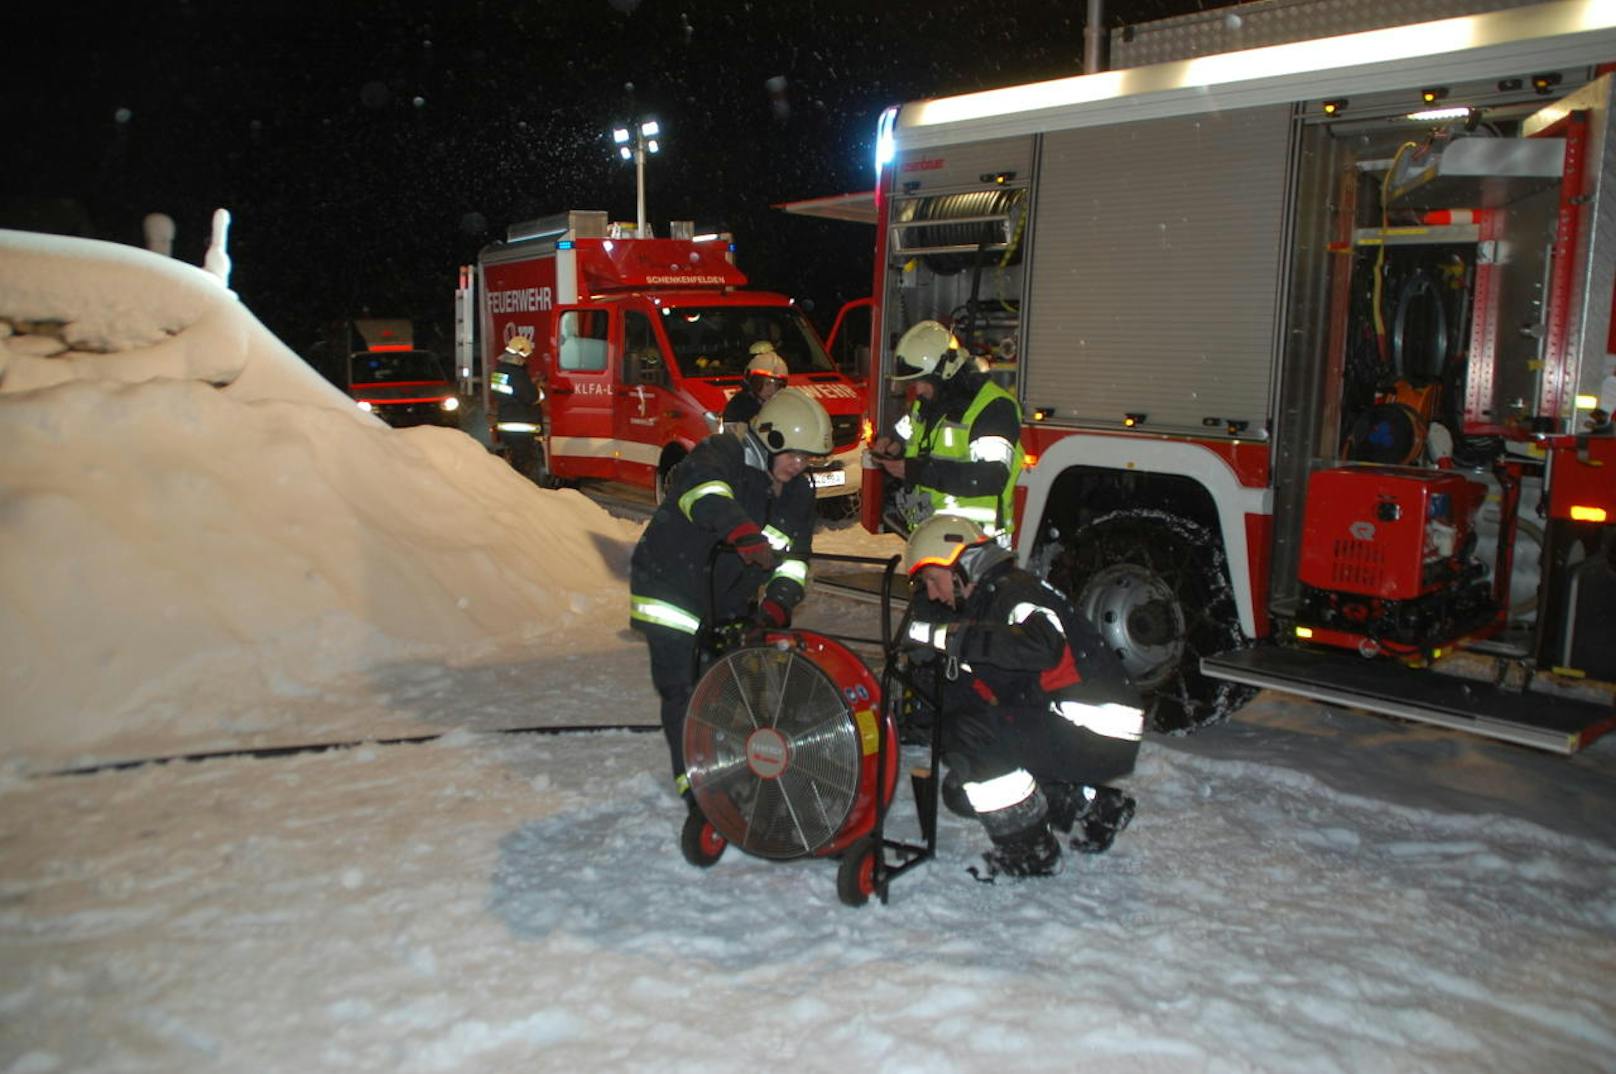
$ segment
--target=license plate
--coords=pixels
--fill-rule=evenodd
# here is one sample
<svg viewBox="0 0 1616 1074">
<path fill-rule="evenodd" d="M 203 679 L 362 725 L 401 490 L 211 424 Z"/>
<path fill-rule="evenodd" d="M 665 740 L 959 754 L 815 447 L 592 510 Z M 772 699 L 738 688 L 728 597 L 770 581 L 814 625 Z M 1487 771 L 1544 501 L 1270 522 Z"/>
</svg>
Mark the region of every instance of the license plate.
<svg viewBox="0 0 1616 1074">
<path fill-rule="evenodd" d="M 844 485 L 846 480 L 844 470 L 839 469 L 810 473 L 810 480 L 813 487 L 818 488 L 831 487 Z"/>
</svg>

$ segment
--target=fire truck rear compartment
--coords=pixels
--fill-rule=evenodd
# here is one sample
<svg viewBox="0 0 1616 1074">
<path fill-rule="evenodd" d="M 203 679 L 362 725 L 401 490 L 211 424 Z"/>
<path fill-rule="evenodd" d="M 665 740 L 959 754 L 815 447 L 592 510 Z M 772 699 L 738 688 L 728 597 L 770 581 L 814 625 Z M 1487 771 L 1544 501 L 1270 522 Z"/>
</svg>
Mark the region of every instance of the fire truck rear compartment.
<svg viewBox="0 0 1616 1074">
<path fill-rule="evenodd" d="M 1184 104 L 1168 66 L 1126 72 L 1148 90 L 1111 92 L 1073 79 L 1073 101 L 1018 110 L 971 98 L 961 119 L 933 119 L 930 103 L 896 112 L 897 148 L 888 172 L 876 346 L 889 352 L 903 330 L 924 317 L 941 317 L 1024 408 L 1030 466 L 1018 543 L 1028 565 L 1125 626 L 1109 636 L 1164 697 L 1185 689 L 1185 726 L 1205 722 L 1218 680 L 1284 690 L 1415 718 L 1427 695 L 1374 682 L 1424 675 L 1433 721 L 1559 749 L 1571 705 L 1535 692 L 1477 702 L 1494 684 L 1549 681 L 1559 670 L 1606 677 L 1595 637 L 1616 619 L 1616 568 L 1606 568 L 1613 521 L 1574 523 L 1546 503 L 1564 484 L 1567 442 L 1589 432 L 1590 405 L 1605 374 L 1616 215 L 1612 78 L 1586 65 L 1607 57 L 1546 36 L 1530 50 L 1519 19 L 1479 16 L 1453 51 L 1358 80 L 1355 67 L 1298 73 L 1289 100 L 1262 91 Z M 1220 613 L 1246 646 L 1261 639 L 1279 664 L 1270 674 L 1260 654 L 1220 653 L 1190 644 L 1188 616 L 1173 616 L 1151 556 L 1097 551 L 1096 521 L 1119 511 L 1193 521 L 1230 554 L 1205 580 L 1234 592 Z M 1460 645 L 1504 668 L 1442 699 L 1450 677 L 1404 666 Z M 1616 511 L 1608 469 L 1594 459 L 1582 511 Z M 902 392 L 883 380 L 874 416 L 884 428 L 903 410 Z M 1586 732 L 1615 713 L 1607 691 L 1572 717 Z M 1421 117 L 1422 86 L 1452 114 Z M 1135 550 L 1156 546 L 1160 521 L 1131 541 Z M 1552 30 L 1572 5 L 1533 14 Z M 1308 662 L 1319 661 L 1321 686 L 1306 689 Z M 1336 674 L 1338 660 L 1382 669 Z M 1196 674 L 1173 668 L 1164 653 L 1179 653 Z"/>
</svg>

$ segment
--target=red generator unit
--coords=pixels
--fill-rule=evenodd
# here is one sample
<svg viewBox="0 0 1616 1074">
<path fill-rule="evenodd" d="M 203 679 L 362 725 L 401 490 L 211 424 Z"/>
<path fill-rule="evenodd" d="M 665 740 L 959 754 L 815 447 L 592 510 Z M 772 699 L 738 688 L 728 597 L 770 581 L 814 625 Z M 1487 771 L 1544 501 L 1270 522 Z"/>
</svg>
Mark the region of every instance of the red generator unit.
<svg viewBox="0 0 1616 1074">
<path fill-rule="evenodd" d="M 1299 570 L 1300 592 L 1296 622 L 1314 643 L 1356 649 L 1365 655 L 1425 656 L 1492 621 L 1495 609 L 1485 567 L 1475 555 L 1474 517 L 1486 497 L 1486 487 L 1454 472 L 1367 464 L 1318 470 L 1309 476 Z"/>
</svg>

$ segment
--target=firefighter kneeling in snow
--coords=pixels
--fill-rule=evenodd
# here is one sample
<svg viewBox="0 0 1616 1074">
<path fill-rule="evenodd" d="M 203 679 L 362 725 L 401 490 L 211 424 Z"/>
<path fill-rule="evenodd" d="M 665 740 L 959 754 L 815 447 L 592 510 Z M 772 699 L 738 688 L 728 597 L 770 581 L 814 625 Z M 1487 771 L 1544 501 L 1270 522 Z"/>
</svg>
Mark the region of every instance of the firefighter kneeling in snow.
<svg viewBox="0 0 1616 1074">
<path fill-rule="evenodd" d="M 507 459 L 513 468 L 530 479 L 537 480 L 536 466 L 537 458 L 536 436 L 540 428 L 541 414 L 538 404 L 540 393 L 527 368 L 527 362 L 533 350 L 533 343 L 526 335 L 514 335 L 507 343 L 496 368 L 490 377 L 489 388 L 497 397 L 496 425 L 501 443 L 505 446 Z"/>
<path fill-rule="evenodd" d="M 1063 595 L 1015 565 L 1014 556 L 968 519 L 938 514 L 917 527 L 906 547 L 905 568 L 916 586 L 903 642 L 913 664 L 942 663 L 942 748 L 949 774 L 943 792 L 952 809 L 980 818 L 994 844 L 976 878 L 1047 876 L 1059 871 L 1061 847 L 1051 828 L 1069 835 L 1072 849 L 1092 853 L 1104 851 L 1133 816 L 1134 799 L 1105 784 L 1132 771 L 1142 735 L 1144 709 L 1120 664 L 1096 632 Z"/>
<path fill-rule="evenodd" d="M 789 387 L 775 394 L 753 418 L 742 439 L 723 432 L 706 438 L 671 472 L 665 496 L 635 548 L 631 562 L 631 625 L 645 635 L 649 647 L 652 680 L 661 701 L 660 717 L 670 751 L 676 788 L 694 810 L 682 749 L 683 722 L 694 684 L 692 667 L 696 637 L 707 614 L 713 624 L 725 624 L 751 614 L 758 629 L 782 629 L 789 625 L 791 612 L 804 595 L 816 515 L 814 491 L 804 471 L 814 460 L 832 453 L 831 423 L 825 408 L 808 395 Z M 710 555 L 719 544 L 727 544 L 735 554 Z M 708 562 L 712 562 L 712 607 L 709 611 Z M 747 611 L 761 586 L 763 594 L 754 611 Z"/>
</svg>

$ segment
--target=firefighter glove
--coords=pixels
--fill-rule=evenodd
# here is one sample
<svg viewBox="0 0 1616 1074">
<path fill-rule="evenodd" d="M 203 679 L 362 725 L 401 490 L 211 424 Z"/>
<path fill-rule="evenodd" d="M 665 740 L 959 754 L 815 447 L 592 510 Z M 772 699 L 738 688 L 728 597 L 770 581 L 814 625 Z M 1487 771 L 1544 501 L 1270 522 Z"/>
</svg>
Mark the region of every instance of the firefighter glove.
<svg viewBox="0 0 1616 1074">
<path fill-rule="evenodd" d="M 779 602 L 771 598 L 765 598 L 759 605 L 753 619 L 754 625 L 759 629 L 765 631 L 786 629 L 790 624 L 790 612 Z"/>
<path fill-rule="evenodd" d="M 771 570 L 777 565 L 774 551 L 756 524 L 751 522 L 746 522 L 731 531 L 726 539 L 746 565 Z"/>
</svg>

